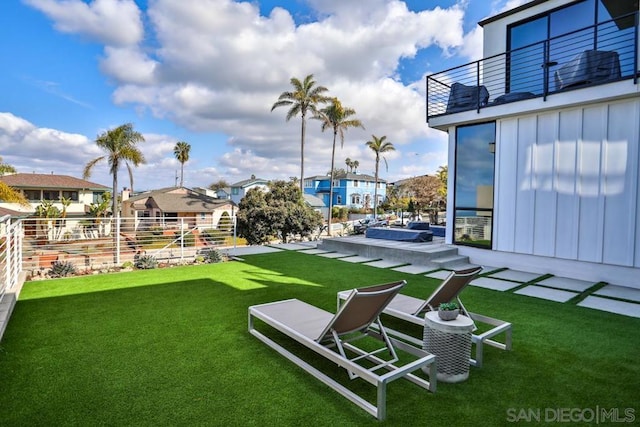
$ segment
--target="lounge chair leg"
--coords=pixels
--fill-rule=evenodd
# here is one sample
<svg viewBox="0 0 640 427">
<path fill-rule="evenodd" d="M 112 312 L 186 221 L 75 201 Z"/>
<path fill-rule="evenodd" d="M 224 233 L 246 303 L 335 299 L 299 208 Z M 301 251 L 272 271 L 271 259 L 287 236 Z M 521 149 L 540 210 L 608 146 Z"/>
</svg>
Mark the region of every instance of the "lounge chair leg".
<svg viewBox="0 0 640 427">
<path fill-rule="evenodd" d="M 386 382 L 382 381 L 377 383 L 377 420 L 384 420 L 386 417 Z"/>
</svg>

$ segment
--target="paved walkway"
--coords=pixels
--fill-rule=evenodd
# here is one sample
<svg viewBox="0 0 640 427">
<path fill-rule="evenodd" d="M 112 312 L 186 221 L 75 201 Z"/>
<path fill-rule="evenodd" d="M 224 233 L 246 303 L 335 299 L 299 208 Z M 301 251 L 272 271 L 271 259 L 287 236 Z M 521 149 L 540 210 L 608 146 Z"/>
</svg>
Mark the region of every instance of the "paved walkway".
<svg viewBox="0 0 640 427">
<path fill-rule="evenodd" d="M 640 318 L 640 290 L 608 283 L 583 281 L 569 278 L 512 270 L 502 267 L 484 266 L 481 275 L 472 281 L 470 285 L 502 292 L 511 292 L 523 296 L 544 299 L 562 303 L 574 304 L 583 307 L 616 313 L 632 317 Z M 435 270 L 423 266 L 407 264 L 403 265 L 397 262 L 378 259 L 373 259 L 346 253 L 333 252 L 317 249 L 316 242 L 299 243 L 249 247 L 235 249 L 235 255 L 275 252 L 285 250 L 293 250 L 302 253 L 380 268 L 389 268 L 400 272 L 412 274 L 423 274 L 430 278 L 443 279 L 451 272 L 443 269 Z"/>
</svg>

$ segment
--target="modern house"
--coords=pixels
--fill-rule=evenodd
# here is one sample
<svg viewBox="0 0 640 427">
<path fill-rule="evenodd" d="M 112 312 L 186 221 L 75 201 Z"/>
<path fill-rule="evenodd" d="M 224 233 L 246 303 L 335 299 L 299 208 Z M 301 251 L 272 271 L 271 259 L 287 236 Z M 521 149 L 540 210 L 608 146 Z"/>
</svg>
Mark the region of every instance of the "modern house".
<svg viewBox="0 0 640 427">
<path fill-rule="evenodd" d="M 332 206 L 355 208 L 373 208 L 373 202 L 375 191 L 375 177 L 369 175 L 349 172 L 334 176 L 333 195 Z M 304 193 L 316 196 L 322 200 L 329 207 L 330 176 L 317 176 L 305 178 L 304 183 Z M 377 192 L 378 206 L 386 199 L 386 181 L 379 178 Z"/>
<path fill-rule="evenodd" d="M 36 207 L 44 201 L 51 201 L 61 212 L 64 205 L 59 201 L 63 198 L 70 200 L 70 204 L 66 209 L 67 216 L 84 216 L 90 204 L 100 202 L 104 193 L 111 191 L 110 187 L 73 177 L 64 175 L 25 173 L 17 173 L 0 176 L 0 181 L 17 190 L 23 194 L 32 206 L 25 207 L 15 203 L 5 203 L 0 200 L 0 207 L 25 215 L 30 215 L 34 213 Z"/>
<path fill-rule="evenodd" d="M 579 279 L 600 280 L 639 289 L 640 282 L 640 112 L 638 0 L 535 0 L 479 22 L 484 31 L 484 59 L 427 76 L 427 119 L 429 126 L 448 133 L 449 147 L 448 160 L 447 242 L 458 245 L 460 254 L 469 256 L 472 262 L 532 271 L 543 265 L 548 273 Z"/>
<path fill-rule="evenodd" d="M 264 191 L 268 191 L 269 180 L 257 178 L 253 174 L 250 179 L 243 180 L 231 185 L 231 199 L 235 204 L 239 204 L 241 200 L 246 194 L 250 190 L 254 188 L 258 188 Z"/>
<path fill-rule="evenodd" d="M 164 227 L 181 224 L 186 227 L 215 228 L 222 224 L 228 226 L 237 209 L 235 204 L 227 199 L 218 199 L 184 187 L 171 187 L 142 193 L 129 197 L 127 193 L 123 191 L 122 214 L 126 221 L 131 222 L 128 226 L 138 228 L 138 223 L 144 221 L 147 226 L 156 223 Z"/>
</svg>

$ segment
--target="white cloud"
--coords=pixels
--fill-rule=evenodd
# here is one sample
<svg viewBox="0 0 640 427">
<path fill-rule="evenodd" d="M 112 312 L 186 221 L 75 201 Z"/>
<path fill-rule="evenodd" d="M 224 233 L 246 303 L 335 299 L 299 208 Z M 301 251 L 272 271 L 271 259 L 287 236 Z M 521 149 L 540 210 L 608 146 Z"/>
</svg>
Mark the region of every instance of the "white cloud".
<svg viewBox="0 0 640 427">
<path fill-rule="evenodd" d="M 318 18 L 315 22 L 296 25 L 289 11 L 277 7 L 267 16 L 261 16 L 255 3 L 224 0 L 157 0 L 148 2 L 145 17 L 132 0 L 95 0 L 88 3 L 78 0 L 25 0 L 53 20 L 57 29 L 98 40 L 105 45 L 100 68 L 114 85 L 113 102 L 120 107 L 134 106 L 139 113 L 170 120 L 191 131 L 223 133 L 228 136 L 226 150 L 210 160 L 198 159 L 197 170 L 207 170 L 199 178 L 211 182 L 217 179 L 240 180 L 253 173 L 269 178 L 299 176 L 300 118 L 285 122 L 285 108 L 270 112 L 271 106 L 281 92 L 290 89 L 289 80 L 292 75 L 301 78 L 310 73 L 346 105 L 355 109 L 367 130 L 352 129 L 347 132 L 345 147 L 336 152 L 336 166 L 344 167 L 344 157 L 359 158 L 362 172 L 371 173 L 374 167 L 371 155 L 364 143 L 373 135 L 386 135 L 399 151 L 388 155 L 389 164 L 406 160 L 401 153 L 404 146 L 414 143 L 423 144 L 425 153 L 433 147 L 441 150 L 442 135 L 426 125 L 424 81 L 404 85 L 397 77 L 398 65 L 402 58 L 412 58 L 420 49 L 436 46 L 448 55 L 458 52 L 470 57 L 476 56 L 481 33 L 463 34 L 464 4 L 415 12 L 409 10 L 403 1 L 391 0 L 346 1 L 342 0 L 308 0 Z M 176 167 L 171 150 L 175 142 L 170 136 L 148 136 L 152 141 L 141 146 L 150 163 L 139 171 L 152 186 L 156 180 L 173 186 L 173 174 L 161 173 L 153 166 Z M 323 174 L 330 169 L 331 134 L 320 132 L 320 122 L 309 120 L 305 150 L 305 174 Z M 400 169 L 397 165 L 391 169 L 404 176 L 413 171 Z M 437 160 L 444 164 L 447 158 L 438 153 Z M 144 34 L 143 17 L 148 31 Z"/>
<path fill-rule="evenodd" d="M 78 0 L 25 0 L 26 3 L 41 11 L 54 21 L 55 28 L 65 33 L 82 34 L 105 44 L 118 46 L 129 45 L 137 43 L 142 39 L 144 32 L 139 9 L 133 0 L 95 0 L 89 3 Z"/>
</svg>

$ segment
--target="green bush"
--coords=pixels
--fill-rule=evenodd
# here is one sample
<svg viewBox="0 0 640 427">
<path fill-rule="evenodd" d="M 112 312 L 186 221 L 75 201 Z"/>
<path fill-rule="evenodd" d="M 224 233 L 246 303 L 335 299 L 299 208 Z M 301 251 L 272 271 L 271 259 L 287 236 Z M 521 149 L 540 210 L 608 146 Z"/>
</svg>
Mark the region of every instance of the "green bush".
<svg viewBox="0 0 640 427">
<path fill-rule="evenodd" d="M 208 263 L 219 263 L 223 261 L 223 257 L 220 251 L 214 249 L 206 253 L 206 259 Z"/>
<path fill-rule="evenodd" d="M 158 264 L 158 263 L 157 259 L 153 256 L 144 254 L 146 255 L 142 255 L 138 256 L 135 262 L 135 267 L 139 269 L 153 269 L 157 268 Z"/>
<path fill-rule="evenodd" d="M 70 276 L 76 274 L 76 268 L 74 264 L 68 261 L 54 261 L 51 268 L 48 273 L 50 277 L 65 277 Z"/>
</svg>

